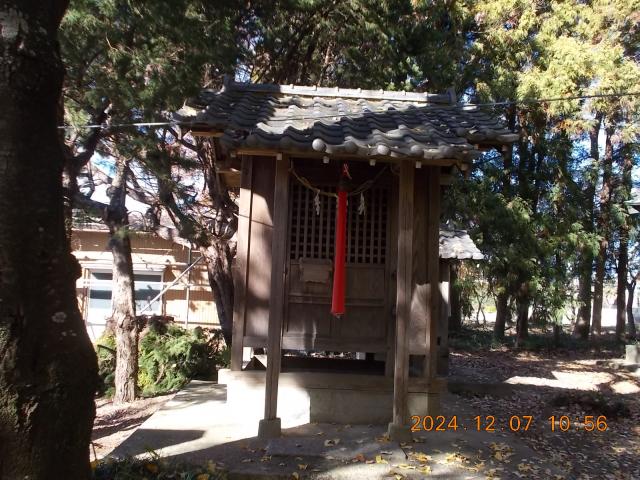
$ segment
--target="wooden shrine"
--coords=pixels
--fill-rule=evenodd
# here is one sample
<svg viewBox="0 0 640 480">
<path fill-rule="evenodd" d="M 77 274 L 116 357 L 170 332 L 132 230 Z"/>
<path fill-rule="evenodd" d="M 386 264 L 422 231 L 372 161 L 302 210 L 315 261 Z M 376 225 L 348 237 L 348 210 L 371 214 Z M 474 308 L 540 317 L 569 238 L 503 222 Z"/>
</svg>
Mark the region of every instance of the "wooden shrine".
<svg viewBox="0 0 640 480">
<path fill-rule="evenodd" d="M 227 83 L 221 91 L 206 91 L 176 115 L 181 124 L 197 135 L 212 137 L 230 176 L 238 171 L 240 186 L 231 371 L 225 373 L 231 396 L 233 383 L 240 388 L 238 401 L 253 402 L 264 391 L 265 411 L 259 427 L 262 438 L 280 434 L 281 402 L 301 397 L 311 411 L 309 420 L 371 423 L 389 420 L 391 438 L 407 439 L 410 416 L 436 412 L 443 381 L 437 374 L 437 357 L 443 331 L 440 260 L 440 205 L 443 188 L 457 171 L 465 172 L 481 151 L 515 141 L 517 136 L 479 108 L 457 104 L 453 92 L 442 95 L 292 86 Z M 361 352 L 372 369 L 355 370 L 356 362 L 332 362 L 307 358 L 296 363 L 295 352 Z M 331 314 L 335 302 L 336 258 L 344 254 L 344 315 Z M 266 350 L 266 372 L 243 370 L 243 351 L 248 347 Z M 345 170 L 349 173 L 346 211 L 337 215 L 336 193 Z M 344 219 L 347 234 L 343 248 L 336 249 L 336 217 Z"/>
</svg>

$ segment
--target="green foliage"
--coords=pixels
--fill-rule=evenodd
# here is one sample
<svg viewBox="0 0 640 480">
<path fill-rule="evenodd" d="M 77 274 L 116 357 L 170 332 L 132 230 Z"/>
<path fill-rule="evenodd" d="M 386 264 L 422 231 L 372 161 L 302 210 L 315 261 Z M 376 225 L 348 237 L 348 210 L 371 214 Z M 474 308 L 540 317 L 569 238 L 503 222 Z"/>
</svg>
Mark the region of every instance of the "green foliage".
<svg viewBox="0 0 640 480">
<path fill-rule="evenodd" d="M 148 458 L 138 459 L 133 458 L 117 459 L 110 458 L 93 463 L 94 470 L 93 475 L 93 480 L 225 480 L 227 476 L 226 472 L 216 467 L 215 462 L 210 462 L 205 466 L 201 466 L 162 459 L 157 454 L 153 453 Z"/>
<path fill-rule="evenodd" d="M 167 328 L 155 326 L 143 333 L 139 346 L 138 358 L 139 362 L 138 385 L 143 396 L 153 396 L 175 391 L 181 388 L 193 378 L 209 379 L 215 374 L 216 366 L 225 367 L 229 365 L 230 349 L 226 346 L 219 330 L 205 330 L 198 328 L 190 330 L 170 324 Z M 108 396 L 113 395 L 115 364 L 115 340 L 113 335 L 105 335 L 96 343 L 99 371 L 104 385 L 100 392 Z"/>
<path fill-rule="evenodd" d="M 201 329 L 189 330 L 170 324 L 164 333 L 159 329 L 151 329 L 141 340 L 139 346 L 139 375 L 138 382 L 143 396 L 151 396 L 180 389 L 192 378 L 208 378 L 214 373 L 215 361 L 209 344 Z"/>
<path fill-rule="evenodd" d="M 473 327 L 463 326 L 462 329 L 454 334 L 450 334 L 449 343 L 450 347 L 455 350 L 466 351 L 474 351 L 496 349 L 504 345 L 508 345 L 512 343 L 510 339 L 505 339 L 505 342 L 499 342 L 494 339 L 491 331 L 486 329 Z"/>
<path fill-rule="evenodd" d="M 96 341 L 96 352 L 98 360 L 98 372 L 100 380 L 99 394 L 109 397 L 112 397 L 115 392 L 114 382 L 115 380 L 115 360 L 116 346 L 115 337 L 111 334 L 105 333 Z"/>
</svg>

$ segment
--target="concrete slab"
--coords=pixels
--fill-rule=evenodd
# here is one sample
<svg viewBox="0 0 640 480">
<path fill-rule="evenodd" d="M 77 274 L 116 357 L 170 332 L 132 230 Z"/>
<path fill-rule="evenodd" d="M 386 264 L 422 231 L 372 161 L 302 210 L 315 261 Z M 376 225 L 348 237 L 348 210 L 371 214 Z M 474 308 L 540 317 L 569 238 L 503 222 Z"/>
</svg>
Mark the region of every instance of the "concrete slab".
<svg viewBox="0 0 640 480">
<path fill-rule="evenodd" d="M 529 449 L 515 434 L 479 432 L 471 428 L 473 415 L 466 406 L 462 397 L 449 395 L 443 399 L 444 415 L 458 415 L 461 425 L 456 431 L 420 432 L 414 435 L 414 441 L 408 445 L 390 442 L 386 436 L 387 425 L 348 425 L 309 423 L 301 419 L 296 426 L 294 418 L 287 418 L 288 428 L 283 428 L 283 437 L 267 440 L 257 439 L 258 425 L 255 411 L 242 415 L 227 404 L 225 386 L 209 382 L 194 381 L 151 417 L 109 456 L 116 457 L 139 456 L 152 450 L 166 458 L 197 464 L 213 463 L 229 472 L 229 479 L 288 479 L 292 478 L 349 480 L 354 479 L 422 478 L 426 476 L 444 479 L 484 479 L 491 476 L 505 479 L 522 478 L 522 471 L 528 471 L 532 478 L 552 478 L 557 471 L 535 452 Z M 260 401 L 251 407 L 260 413 L 264 408 Z"/>
</svg>

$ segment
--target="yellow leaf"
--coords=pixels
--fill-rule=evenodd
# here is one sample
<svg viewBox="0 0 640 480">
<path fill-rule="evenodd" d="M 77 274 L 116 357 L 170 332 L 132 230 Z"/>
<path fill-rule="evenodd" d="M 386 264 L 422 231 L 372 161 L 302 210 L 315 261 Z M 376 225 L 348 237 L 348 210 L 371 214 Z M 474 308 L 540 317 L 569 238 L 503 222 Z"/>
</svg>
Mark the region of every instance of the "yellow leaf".
<svg viewBox="0 0 640 480">
<path fill-rule="evenodd" d="M 196 480 L 209 480 L 210 476 L 210 475 L 206 473 L 201 473 L 203 474 L 199 474 L 196 478 Z"/>
<path fill-rule="evenodd" d="M 375 458 L 375 462 L 378 464 L 387 464 L 388 462 L 387 460 L 383 459 L 381 455 L 377 455 Z"/>
<path fill-rule="evenodd" d="M 531 466 L 527 464 L 523 463 L 521 463 L 517 465 L 519 471 L 522 472 L 527 472 L 531 471 Z"/>
<path fill-rule="evenodd" d="M 299 471 L 300 470 L 306 470 L 308 466 L 307 464 L 298 464 Z"/>
</svg>

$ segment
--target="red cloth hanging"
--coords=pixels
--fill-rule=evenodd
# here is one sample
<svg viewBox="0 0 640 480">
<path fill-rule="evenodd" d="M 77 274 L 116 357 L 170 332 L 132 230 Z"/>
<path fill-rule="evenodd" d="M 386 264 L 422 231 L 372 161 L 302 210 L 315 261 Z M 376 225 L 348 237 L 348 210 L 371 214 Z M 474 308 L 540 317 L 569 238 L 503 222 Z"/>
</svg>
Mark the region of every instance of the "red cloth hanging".
<svg viewBox="0 0 640 480">
<path fill-rule="evenodd" d="M 335 316 L 339 317 L 345 314 L 345 288 L 346 274 L 345 267 L 346 245 L 347 203 L 347 196 L 348 180 L 350 177 L 346 163 L 343 164 L 341 179 L 338 188 L 335 241 L 334 266 L 332 301 L 331 313 Z"/>
</svg>

